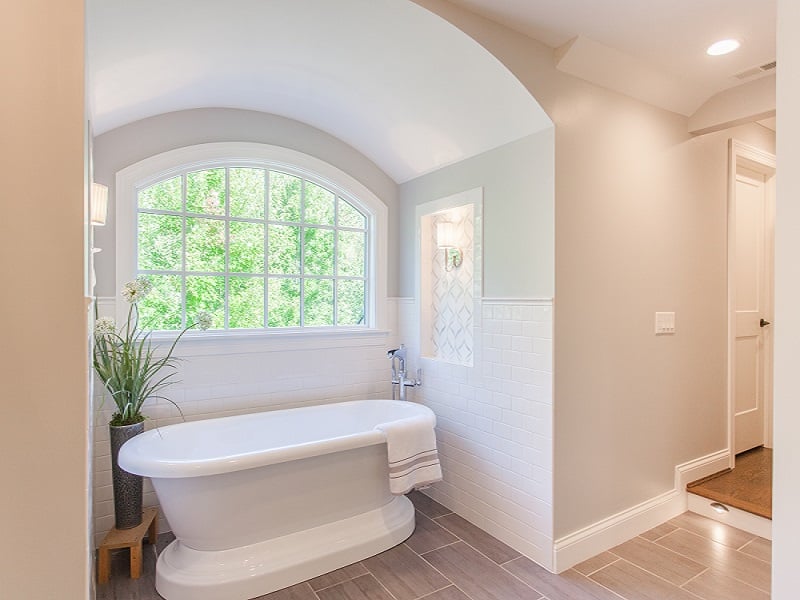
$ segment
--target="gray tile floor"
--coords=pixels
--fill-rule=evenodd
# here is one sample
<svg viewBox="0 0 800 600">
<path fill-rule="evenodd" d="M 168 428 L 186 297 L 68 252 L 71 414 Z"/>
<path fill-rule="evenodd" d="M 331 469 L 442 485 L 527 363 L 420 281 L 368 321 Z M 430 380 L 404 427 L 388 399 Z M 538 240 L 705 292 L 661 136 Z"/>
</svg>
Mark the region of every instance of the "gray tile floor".
<svg viewBox="0 0 800 600">
<path fill-rule="evenodd" d="M 379 555 L 286 589 L 263 596 L 259 600 L 491 600 L 764 600 L 769 599 L 771 548 L 769 541 L 691 513 L 686 513 L 559 575 L 548 572 L 504 544 L 422 494 L 414 492 L 410 496 L 417 510 L 417 529 L 406 542 Z M 154 584 L 156 554 L 172 540 L 172 535 L 160 535 L 158 547 L 146 546 L 142 577 L 135 581 L 128 579 L 127 551 L 122 551 L 112 557 L 112 577 L 109 583 L 98 587 L 98 600 L 159 600 Z"/>
</svg>

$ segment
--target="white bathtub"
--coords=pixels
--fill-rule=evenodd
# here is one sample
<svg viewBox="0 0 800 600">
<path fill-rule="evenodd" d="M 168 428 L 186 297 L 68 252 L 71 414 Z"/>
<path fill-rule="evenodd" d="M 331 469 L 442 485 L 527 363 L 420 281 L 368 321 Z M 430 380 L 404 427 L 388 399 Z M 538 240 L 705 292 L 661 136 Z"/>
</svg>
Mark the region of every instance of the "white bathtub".
<svg viewBox="0 0 800 600">
<path fill-rule="evenodd" d="M 421 414 L 435 424 L 434 414 L 424 405 L 390 400 L 368 400 L 299 408 L 183 423 L 149 431 L 125 443 L 118 457 L 123 469 L 151 478 L 160 503 L 177 539 L 158 557 L 156 581 L 157 591 L 168 600 L 242 600 L 259 596 L 375 555 L 405 540 L 414 530 L 414 509 L 407 497 L 390 494 L 385 435 L 374 426 Z"/>
</svg>

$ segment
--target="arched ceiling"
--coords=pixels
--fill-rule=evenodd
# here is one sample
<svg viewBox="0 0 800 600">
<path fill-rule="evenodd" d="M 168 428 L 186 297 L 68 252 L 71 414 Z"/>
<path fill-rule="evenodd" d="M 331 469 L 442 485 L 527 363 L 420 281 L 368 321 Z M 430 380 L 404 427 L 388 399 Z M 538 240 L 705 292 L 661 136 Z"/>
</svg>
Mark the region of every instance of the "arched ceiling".
<svg viewBox="0 0 800 600">
<path fill-rule="evenodd" d="M 398 183 L 515 140 L 550 126 L 550 120 L 523 86 L 493 56 L 457 28 L 408 0 L 229 0 L 223 3 L 206 0 L 87 0 L 89 109 L 96 135 L 140 119 L 167 112 L 200 107 L 228 107 L 263 111 L 302 121 L 338 137 L 371 159 Z"/>
</svg>

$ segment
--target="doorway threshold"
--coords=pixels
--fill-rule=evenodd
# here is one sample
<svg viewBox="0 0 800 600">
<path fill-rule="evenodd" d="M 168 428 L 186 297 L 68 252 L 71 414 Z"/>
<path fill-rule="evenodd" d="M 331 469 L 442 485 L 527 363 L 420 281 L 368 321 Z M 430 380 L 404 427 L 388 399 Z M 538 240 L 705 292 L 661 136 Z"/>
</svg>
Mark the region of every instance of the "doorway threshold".
<svg viewBox="0 0 800 600">
<path fill-rule="evenodd" d="M 772 538 L 772 449 L 760 447 L 737 455 L 735 467 L 698 480 L 687 485 L 688 510 L 736 527 L 767 539 Z"/>
<path fill-rule="evenodd" d="M 737 455 L 735 468 L 698 480 L 687 485 L 688 492 L 731 507 L 771 520 L 772 516 L 772 449 L 759 447 Z"/>
<path fill-rule="evenodd" d="M 736 528 L 768 540 L 772 540 L 772 520 L 726 505 L 721 513 L 717 502 L 688 492 L 687 497 L 687 510 L 710 519 Z"/>
</svg>

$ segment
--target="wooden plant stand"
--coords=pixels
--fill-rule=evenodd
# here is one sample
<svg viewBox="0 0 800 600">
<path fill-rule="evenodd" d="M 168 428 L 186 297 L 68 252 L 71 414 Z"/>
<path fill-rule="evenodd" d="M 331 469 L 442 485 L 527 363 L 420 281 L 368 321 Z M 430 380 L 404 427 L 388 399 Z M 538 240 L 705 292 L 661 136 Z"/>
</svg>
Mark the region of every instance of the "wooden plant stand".
<svg viewBox="0 0 800 600">
<path fill-rule="evenodd" d="M 137 579 L 141 576 L 142 556 L 142 542 L 146 533 L 149 544 L 155 544 L 157 537 L 158 508 L 154 507 L 143 508 L 142 523 L 134 528 L 119 530 L 114 528 L 106 535 L 98 550 L 98 583 L 103 584 L 109 582 L 110 572 L 110 549 L 130 548 L 130 578 Z"/>
</svg>

